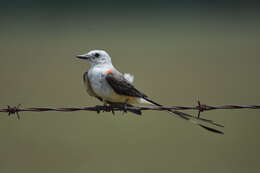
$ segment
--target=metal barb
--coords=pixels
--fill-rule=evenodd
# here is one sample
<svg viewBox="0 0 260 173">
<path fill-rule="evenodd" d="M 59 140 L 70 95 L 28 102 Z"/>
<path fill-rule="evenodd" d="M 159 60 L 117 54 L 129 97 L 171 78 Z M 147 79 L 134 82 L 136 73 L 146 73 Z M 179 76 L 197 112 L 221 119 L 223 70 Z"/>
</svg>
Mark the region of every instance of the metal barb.
<svg viewBox="0 0 260 173">
<path fill-rule="evenodd" d="M 197 101 L 198 105 L 197 107 L 198 111 L 197 117 L 200 118 L 201 111 L 202 113 L 204 111 L 202 107 L 201 108 L 201 104 L 199 100 Z"/>
<path fill-rule="evenodd" d="M 17 118 L 17 120 L 20 120 L 19 109 L 21 105 L 22 104 L 18 104 L 17 106 L 10 107 L 12 106 L 7 105 L 7 108 L 8 116 L 11 116 L 12 114 L 16 114 Z"/>
</svg>

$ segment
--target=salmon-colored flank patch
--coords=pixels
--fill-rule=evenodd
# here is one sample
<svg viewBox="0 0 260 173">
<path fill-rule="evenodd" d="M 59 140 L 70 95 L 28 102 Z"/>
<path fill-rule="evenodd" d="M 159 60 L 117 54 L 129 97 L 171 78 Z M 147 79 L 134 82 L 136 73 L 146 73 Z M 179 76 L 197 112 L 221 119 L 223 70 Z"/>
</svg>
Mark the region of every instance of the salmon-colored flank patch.
<svg viewBox="0 0 260 173">
<path fill-rule="evenodd" d="M 109 69 L 105 72 L 109 73 L 112 73 L 112 69 Z"/>
<path fill-rule="evenodd" d="M 129 96 L 127 96 L 127 102 L 130 103 L 134 103 L 134 102 L 136 98 Z"/>
</svg>

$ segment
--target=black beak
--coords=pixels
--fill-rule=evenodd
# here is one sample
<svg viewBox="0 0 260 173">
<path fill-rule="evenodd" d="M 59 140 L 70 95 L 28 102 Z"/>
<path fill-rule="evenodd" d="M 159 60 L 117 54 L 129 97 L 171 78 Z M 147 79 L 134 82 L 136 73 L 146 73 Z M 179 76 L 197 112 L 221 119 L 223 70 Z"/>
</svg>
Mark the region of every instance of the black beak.
<svg viewBox="0 0 260 173">
<path fill-rule="evenodd" d="M 88 59 L 91 58 L 87 55 L 77 55 L 76 58 L 83 59 Z"/>
</svg>

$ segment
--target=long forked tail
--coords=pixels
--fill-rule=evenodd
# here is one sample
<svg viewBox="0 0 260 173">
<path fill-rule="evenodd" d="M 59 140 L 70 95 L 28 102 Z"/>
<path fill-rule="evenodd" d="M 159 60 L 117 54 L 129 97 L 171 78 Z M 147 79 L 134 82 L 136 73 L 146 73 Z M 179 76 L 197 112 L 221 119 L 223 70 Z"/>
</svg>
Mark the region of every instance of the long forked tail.
<svg viewBox="0 0 260 173">
<path fill-rule="evenodd" d="M 195 120 L 196 120 L 213 125 L 220 127 L 224 127 L 225 126 L 215 123 L 214 121 L 202 118 L 200 118 L 181 112 L 176 110 L 170 109 L 168 110 L 167 111 L 176 115 L 179 117 L 189 121 L 190 122 L 203 128 L 211 132 L 217 133 L 220 134 L 224 134 L 223 132 L 214 128 L 207 126 L 204 125 L 198 122 L 194 121 Z M 157 106 L 164 106 L 160 104 L 151 100 L 146 97 L 143 98 L 143 99 Z"/>
</svg>

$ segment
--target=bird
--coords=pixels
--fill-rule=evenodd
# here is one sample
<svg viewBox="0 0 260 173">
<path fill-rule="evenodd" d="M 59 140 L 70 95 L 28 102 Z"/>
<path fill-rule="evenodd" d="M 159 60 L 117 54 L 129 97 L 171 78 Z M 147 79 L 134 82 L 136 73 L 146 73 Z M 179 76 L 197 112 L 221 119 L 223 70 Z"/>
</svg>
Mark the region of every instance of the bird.
<svg viewBox="0 0 260 173">
<path fill-rule="evenodd" d="M 134 78 L 131 74 L 119 72 L 113 65 L 110 55 L 104 50 L 92 50 L 87 53 L 75 56 L 78 58 L 83 60 L 87 60 L 90 64 L 90 69 L 83 74 L 83 81 L 86 88 L 87 93 L 91 96 L 96 98 L 102 102 L 106 105 L 115 106 L 122 106 L 131 107 L 135 104 L 147 104 L 161 107 L 163 105 L 156 102 L 152 100 L 145 94 L 137 89 L 133 84 Z M 200 122 L 206 123 L 220 127 L 225 127 L 222 125 L 218 124 L 211 120 L 201 118 L 179 111 L 173 109 L 169 109 L 168 112 L 188 121 L 209 131 L 214 133 L 223 134 L 223 132 L 214 128 L 205 125 Z M 134 113 L 140 115 L 142 111 L 138 110 L 128 110 Z"/>
</svg>

